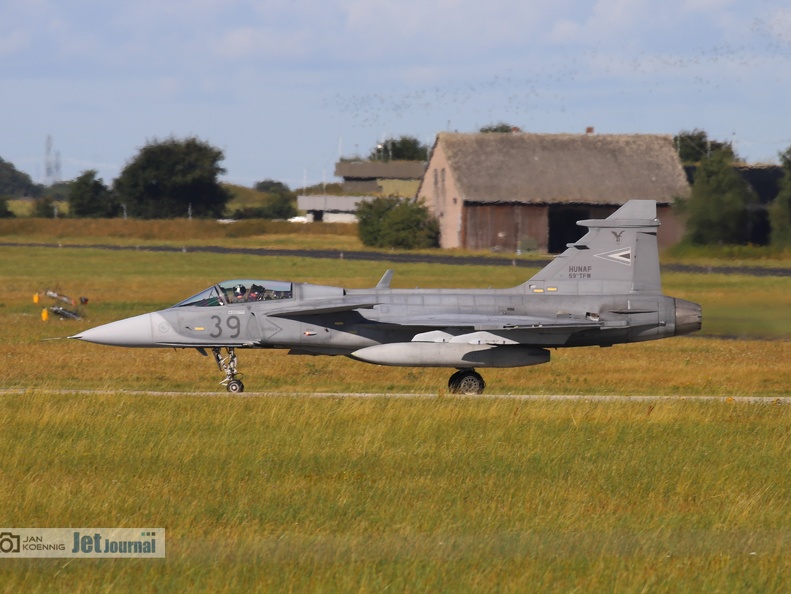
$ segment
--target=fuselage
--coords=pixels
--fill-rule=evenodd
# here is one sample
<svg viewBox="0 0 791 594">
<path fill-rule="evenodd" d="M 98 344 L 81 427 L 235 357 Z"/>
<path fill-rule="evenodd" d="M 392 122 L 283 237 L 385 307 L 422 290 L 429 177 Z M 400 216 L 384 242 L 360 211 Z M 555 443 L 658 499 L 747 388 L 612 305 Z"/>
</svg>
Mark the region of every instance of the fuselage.
<svg viewBox="0 0 791 594">
<path fill-rule="evenodd" d="M 354 290 L 303 283 L 287 283 L 289 287 L 279 298 L 262 300 L 230 299 L 188 301 L 163 310 L 112 323 L 87 331 L 80 336 L 83 340 L 130 347 L 193 347 L 284 348 L 307 354 L 348 355 L 363 348 L 385 344 L 414 342 L 416 336 L 442 328 L 456 327 L 464 320 L 468 326 L 451 333 L 459 335 L 485 331 L 490 345 L 497 345 L 496 336 L 508 336 L 502 343 L 541 348 L 546 347 L 603 346 L 656 339 L 692 332 L 700 328 L 700 308 L 697 304 L 659 294 L 585 295 L 531 294 L 522 286 L 506 289 L 360 289 Z M 502 329 L 504 319 L 507 331 Z"/>
</svg>

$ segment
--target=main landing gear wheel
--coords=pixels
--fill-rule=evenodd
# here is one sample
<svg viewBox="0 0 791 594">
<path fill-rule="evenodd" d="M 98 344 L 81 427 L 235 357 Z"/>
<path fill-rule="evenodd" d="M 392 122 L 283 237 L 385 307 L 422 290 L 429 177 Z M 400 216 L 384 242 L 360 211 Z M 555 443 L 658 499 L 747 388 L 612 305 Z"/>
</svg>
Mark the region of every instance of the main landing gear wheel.
<svg viewBox="0 0 791 594">
<path fill-rule="evenodd" d="M 224 372 L 226 376 L 224 380 L 219 383 L 225 385 L 227 390 L 232 393 L 240 393 L 244 391 L 244 385 L 241 380 L 236 377 L 239 375 L 236 370 L 237 364 L 237 360 L 234 347 L 230 347 L 226 348 L 227 354 L 224 358 L 219 347 L 213 347 L 211 350 L 220 371 Z"/>
<path fill-rule="evenodd" d="M 471 368 L 458 371 L 451 376 L 448 383 L 448 388 L 451 393 L 470 395 L 479 394 L 483 393 L 485 387 L 485 383 L 481 375 Z"/>
</svg>

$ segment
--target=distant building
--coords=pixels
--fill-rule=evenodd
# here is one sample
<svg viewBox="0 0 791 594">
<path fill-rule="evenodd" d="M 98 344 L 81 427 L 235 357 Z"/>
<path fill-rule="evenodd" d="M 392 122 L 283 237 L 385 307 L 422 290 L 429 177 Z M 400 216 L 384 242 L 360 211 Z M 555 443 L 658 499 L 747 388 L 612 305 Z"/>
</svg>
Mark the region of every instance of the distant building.
<svg viewBox="0 0 791 594">
<path fill-rule="evenodd" d="M 344 192 L 348 194 L 375 194 L 388 196 L 392 195 L 408 197 L 415 197 L 425 171 L 426 163 L 422 161 L 390 161 L 386 162 L 372 161 L 341 161 L 336 163 L 335 175 L 344 179 L 343 186 Z"/>
<path fill-rule="evenodd" d="M 344 179 L 343 186 L 344 196 L 318 195 L 298 196 L 298 209 L 308 212 L 312 219 L 331 222 L 354 222 L 357 205 L 360 201 L 371 200 L 378 196 L 393 196 L 414 197 L 421 182 L 427 163 L 420 161 L 341 161 L 336 163 L 335 175 Z"/>
<path fill-rule="evenodd" d="M 353 223 L 357 221 L 356 210 L 359 203 L 365 201 L 372 200 L 373 196 L 340 196 L 319 194 L 321 195 L 298 195 L 297 200 L 298 210 L 307 212 L 309 221 L 322 222 L 332 222 Z"/>
<path fill-rule="evenodd" d="M 690 188 L 670 135 L 537 134 L 523 133 L 440 133 L 435 142 L 429 163 L 417 193 L 440 221 L 442 247 L 513 251 L 532 248 L 556 253 L 581 237 L 584 230 L 575 224 L 578 219 L 605 218 L 630 199 L 657 200 L 660 225 L 658 236 L 660 247 L 672 245 L 681 239 L 684 230 L 670 208 L 676 197 L 688 197 Z"/>
</svg>

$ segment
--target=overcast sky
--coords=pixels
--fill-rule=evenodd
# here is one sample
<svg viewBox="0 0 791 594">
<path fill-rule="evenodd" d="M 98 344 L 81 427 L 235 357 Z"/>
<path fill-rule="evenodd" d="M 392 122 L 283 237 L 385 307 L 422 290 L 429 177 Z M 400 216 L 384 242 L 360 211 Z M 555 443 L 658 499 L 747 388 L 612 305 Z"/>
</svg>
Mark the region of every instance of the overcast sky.
<svg viewBox="0 0 791 594">
<path fill-rule="evenodd" d="M 590 125 L 599 133 L 676 133 L 682 129 L 704 128 L 714 140 L 732 141 L 738 153 L 749 161 L 777 162 L 777 153 L 791 146 L 791 0 L 554 0 L 550 2 L 500 0 L 205 0 L 0 0 L 0 157 L 44 183 L 46 136 L 60 156 L 63 180 L 94 168 L 108 184 L 148 140 L 195 135 L 224 150 L 225 181 L 248 185 L 270 177 L 294 186 L 334 180 L 333 168 L 339 156 L 364 155 L 384 137 L 411 134 L 429 145 L 440 130 L 471 132 L 500 120 L 532 132 L 582 132 Z"/>
</svg>

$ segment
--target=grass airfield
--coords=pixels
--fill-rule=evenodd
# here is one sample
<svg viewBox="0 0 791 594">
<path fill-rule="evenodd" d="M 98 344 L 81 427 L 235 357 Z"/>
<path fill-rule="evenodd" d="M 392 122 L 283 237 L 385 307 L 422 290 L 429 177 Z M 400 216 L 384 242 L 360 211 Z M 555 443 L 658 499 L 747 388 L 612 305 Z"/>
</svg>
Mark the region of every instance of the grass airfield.
<svg viewBox="0 0 791 594">
<path fill-rule="evenodd" d="M 791 468 L 788 405 L 774 403 L 791 392 L 791 279 L 677 274 L 664 276 L 665 293 L 703 303 L 705 336 L 603 348 L 558 350 L 548 365 L 510 370 L 482 370 L 491 395 L 535 394 L 719 396 L 716 401 L 675 400 L 593 402 L 450 397 L 446 394 L 447 370 L 374 367 L 341 358 L 290 357 L 279 351 L 239 351 L 247 389 L 271 395 L 232 396 L 216 391 L 221 377 L 213 362 L 191 351 L 120 349 L 53 339 L 115 319 L 168 306 L 220 279 L 253 276 L 359 287 L 374 285 L 383 272 L 381 263 L 347 262 L 340 266 L 303 259 L 32 248 L 0 248 L 5 295 L 0 312 L 0 439 L 3 479 L 0 495 L 0 525 L 11 527 L 163 526 L 168 530 L 166 560 L 0 560 L 0 581 L 6 591 L 360 591 L 762 591 L 784 591 L 791 578 Z M 397 265 L 393 286 L 510 286 L 524 281 L 522 269 L 416 265 Z M 31 294 L 48 287 L 91 298 L 85 322 L 41 322 Z M 311 392 L 386 394 L 376 398 L 305 397 Z M 765 398 L 761 405 L 728 400 L 729 395 Z M 181 396 L 156 396 L 152 391 L 179 392 Z M 386 395 L 420 393 L 411 400 Z"/>
<path fill-rule="evenodd" d="M 18 524 L 46 526 L 164 526 L 168 529 L 167 560 L 5 560 L 0 569 L 6 591 L 364 591 L 763 591 L 781 591 L 789 576 L 788 407 L 690 402 L 628 403 L 515 402 L 510 400 L 262 397 L 163 397 L 110 394 L 90 396 L 53 394 L 42 391 L 2 400 L 4 468 L 3 519 Z"/>
</svg>

